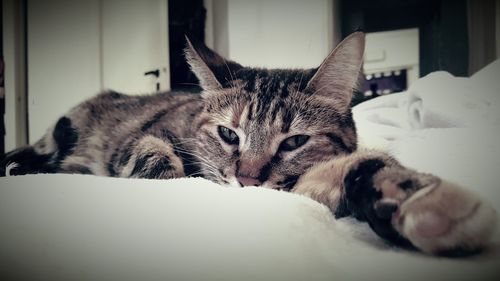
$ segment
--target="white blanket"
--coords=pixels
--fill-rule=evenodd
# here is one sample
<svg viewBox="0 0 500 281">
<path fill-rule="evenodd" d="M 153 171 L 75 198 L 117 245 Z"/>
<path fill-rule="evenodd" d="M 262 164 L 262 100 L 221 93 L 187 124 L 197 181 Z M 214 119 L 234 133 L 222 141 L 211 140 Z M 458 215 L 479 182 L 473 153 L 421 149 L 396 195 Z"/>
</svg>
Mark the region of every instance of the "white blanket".
<svg viewBox="0 0 500 281">
<path fill-rule="evenodd" d="M 500 60 L 497 60 L 475 74 L 471 78 L 455 77 L 448 73 L 443 71 L 434 72 L 414 82 L 407 91 L 377 98 L 361 104 L 353 108 L 353 113 L 357 127 L 361 145 L 367 147 L 376 147 L 386 149 L 392 141 L 418 131 L 435 128 L 462 128 L 475 130 L 480 129 L 487 131 L 498 128 L 500 124 Z"/>
<path fill-rule="evenodd" d="M 435 280 L 490 280 L 497 280 L 500 262 L 500 248 L 497 243 L 485 253 L 476 257 L 460 260 L 436 258 L 391 247 L 376 237 L 366 225 L 349 219 L 335 221 L 327 208 L 307 198 L 293 194 L 257 188 L 233 189 L 223 188 L 201 179 L 181 179 L 167 181 L 107 178 L 78 175 L 36 175 L 2 179 L 0 199 L 0 275 L 2 280 L 47 280 Z"/>
<path fill-rule="evenodd" d="M 109 178 L 78 175 L 35 175 L 0 179 L 0 280 L 65 280 L 371 280 L 500 280 L 500 235 L 496 235 L 493 245 L 482 255 L 464 259 L 437 258 L 391 247 L 374 235 L 367 225 L 350 219 L 335 220 L 327 208 L 307 198 L 293 194 L 257 188 L 234 189 L 224 188 L 202 179 L 178 179 L 165 181 Z M 385 148 L 405 164 L 418 170 L 431 172 L 475 190 L 500 212 L 500 153 L 497 148 L 500 138 L 494 121 L 487 126 L 476 126 L 469 123 L 453 128 L 421 128 L 410 125 L 407 100 L 404 93 L 375 99 L 357 107 L 355 117 L 365 146 Z M 427 110 L 427 95 L 421 94 L 423 110 Z M 494 96 L 490 96 L 490 104 L 494 103 Z"/>
</svg>

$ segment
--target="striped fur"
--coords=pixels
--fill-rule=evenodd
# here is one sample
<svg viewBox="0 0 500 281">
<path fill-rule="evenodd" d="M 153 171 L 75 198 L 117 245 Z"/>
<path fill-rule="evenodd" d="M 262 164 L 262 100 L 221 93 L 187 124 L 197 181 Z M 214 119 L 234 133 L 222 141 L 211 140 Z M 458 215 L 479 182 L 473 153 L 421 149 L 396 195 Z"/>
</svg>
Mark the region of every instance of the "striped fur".
<svg viewBox="0 0 500 281">
<path fill-rule="evenodd" d="M 7 155 L 5 163 L 18 161 L 18 168 L 11 171 L 16 174 L 47 172 L 83 173 L 119 177 L 167 178 L 198 175 L 220 183 L 237 183 L 239 177 L 250 178 L 264 186 L 279 189 L 291 189 L 302 173 L 315 164 L 356 150 L 356 132 L 349 104 L 355 79 L 345 77 L 357 76 L 361 62 L 362 46 L 362 35 L 340 45 L 318 69 L 263 69 L 244 67 L 234 62 L 228 61 L 204 46 L 188 42 L 186 57 L 204 90 L 201 94 L 172 92 L 141 96 L 130 96 L 113 92 L 104 93 L 81 104 L 74 108 L 57 122 L 42 139 L 32 146 L 19 149 Z M 280 149 L 282 142 L 295 135 L 308 135 L 308 141 L 302 146 L 292 151 Z M 239 140 L 238 145 L 230 145 L 223 141 L 217 131 L 221 125 L 237 133 Z M 334 69 L 331 65 L 354 65 L 341 70 Z"/>
</svg>

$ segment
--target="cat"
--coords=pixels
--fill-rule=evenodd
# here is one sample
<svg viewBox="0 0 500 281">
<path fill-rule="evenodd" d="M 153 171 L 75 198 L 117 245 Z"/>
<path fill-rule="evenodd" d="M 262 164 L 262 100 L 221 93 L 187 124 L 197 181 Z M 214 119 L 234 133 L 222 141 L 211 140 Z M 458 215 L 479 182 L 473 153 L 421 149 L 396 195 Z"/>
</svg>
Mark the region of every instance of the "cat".
<svg viewBox="0 0 500 281">
<path fill-rule="evenodd" d="M 167 179 L 171 178 L 200 176 L 227 186 L 258 186 L 302 194 L 328 206 L 337 218 L 351 216 L 368 223 L 376 234 L 394 244 L 415 248 L 425 253 L 440 254 L 472 253 L 485 247 L 492 235 L 496 220 L 496 214 L 493 208 L 472 193 L 432 175 L 420 173 L 402 166 L 398 161 L 386 153 L 358 148 L 356 130 L 351 111 L 351 99 L 362 65 L 364 49 L 364 33 L 356 32 L 344 39 L 316 69 L 267 69 L 246 67 L 222 57 L 199 42 L 187 40 L 185 56 L 202 89 L 202 93 L 170 92 L 139 96 L 128 96 L 110 90 L 78 105 L 57 121 L 37 143 L 11 151 L 2 161 L 0 173 L 15 175 L 34 173 L 76 173 L 118 177 Z"/>
</svg>

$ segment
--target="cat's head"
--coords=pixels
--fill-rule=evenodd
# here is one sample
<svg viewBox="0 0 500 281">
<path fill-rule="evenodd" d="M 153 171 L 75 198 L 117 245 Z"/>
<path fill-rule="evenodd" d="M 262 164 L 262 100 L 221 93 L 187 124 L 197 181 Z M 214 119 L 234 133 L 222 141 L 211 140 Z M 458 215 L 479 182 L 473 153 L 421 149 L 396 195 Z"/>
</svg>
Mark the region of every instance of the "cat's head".
<svg viewBox="0 0 500 281">
<path fill-rule="evenodd" d="M 223 58 L 207 47 L 189 42 L 186 51 L 186 57 L 203 90 L 202 94 L 205 105 L 195 126 L 198 143 L 197 153 L 203 165 L 202 169 L 205 175 L 212 180 L 237 186 L 261 186 L 279 189 L 291 189 L 300 175 L 317 162 L 329 160 L 335 156 L 353 152 L 357 143 L 356 132 L 350 106 L 353 90 L 360 71 L 364 49 L 364 34 L 358 32 L 351 35 L 338 45 L 318 68 L 305 70 L 279 69 L 262 69 L 246 67 Z"/>
</svg>

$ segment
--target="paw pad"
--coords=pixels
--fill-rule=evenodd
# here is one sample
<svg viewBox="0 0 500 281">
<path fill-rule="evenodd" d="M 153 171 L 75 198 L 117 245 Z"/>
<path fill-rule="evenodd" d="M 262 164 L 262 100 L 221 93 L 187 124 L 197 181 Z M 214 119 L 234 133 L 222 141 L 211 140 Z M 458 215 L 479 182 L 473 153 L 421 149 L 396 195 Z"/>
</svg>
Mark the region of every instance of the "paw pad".
<svg viewBox="0 0 500 281">
<path fill-rule="evenodd" d="M 435 213 L 429 212 L 422 214 L 416 219 L 415 226 L 415 230 L 418 235 L 426 238 L 439 237 L 444 235 L 450 230 L 451 226 L 451 222 L 446 218 Z"/>
<path fill-rule="evenodd" d="M 423 252 L 435 254 L 458 250 L 463 253 L 472 253 L 484 248 L 488 245 L 494 231 L 496 223 L 496 212 L 490 205 L 483 201 L 474 194 L 454 184 L 442 180 L 437 186 L 428 186 L 415 193 L 402 204 L 398 216 L 393 217 L 393 224 L 397 231 Z"/>
</svg>

